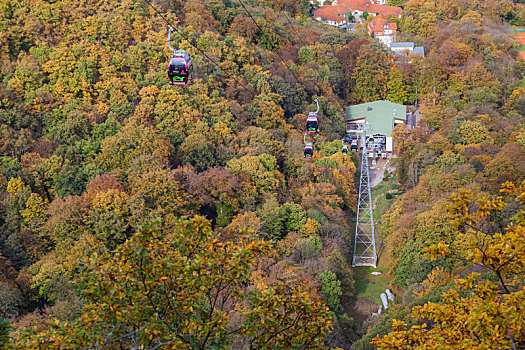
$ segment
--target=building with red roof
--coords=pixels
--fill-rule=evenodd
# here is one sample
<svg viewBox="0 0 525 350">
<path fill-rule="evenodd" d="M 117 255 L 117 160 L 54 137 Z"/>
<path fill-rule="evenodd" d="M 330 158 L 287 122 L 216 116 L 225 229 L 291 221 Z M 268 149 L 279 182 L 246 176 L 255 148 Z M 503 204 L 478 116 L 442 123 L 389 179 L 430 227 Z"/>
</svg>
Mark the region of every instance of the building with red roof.
<svg viewBox="0 0 525 350">
<path fill-rule="evenodd" d="M 392 6 L 376 4 L 371 4 L 366 7 L 366 11 L 371 14 L 375 14 L 382 17 L 386 18 L 390 16 L 400 18 L 401 16 L 402 11 L 401 7 L 397 6 Z"/>
<path fill-rule="evenodd" d="M 314 16 L 316 19 L 333 26 L 339 26 L 346 22 L 345 15 L 346 17 L 346 10 L 344 6 L 340 5 L 325 5 L 314 11 Z"/>
<path fill-rule="evenodd" d="M 385 19 L 381 16 L 377 16 L 371 20 L 369 23 L 367 28 L 370 35 L 376 38 L 384 44 L 384 45 L 389 46 L 394 40 L 397 33 L 397 24 Z"/>
<path fill-rule="evenodd" d="M 364 12 L 372 15 L 381 16 L 384 18 L 391 17 L 401 17 L 402 9 L 398 6 L 394 6 L 382 5 L 380 0 L 374 2 L 371 0 L 331 0 L 332 5 L 325 5 L 314 11 L 314 17 L 318 20 L 334 26 L 338 26 L 346 22 L 346 14 L 347 12 L 351 14 L 355 17 L 362 17 Z"/>
</svg>

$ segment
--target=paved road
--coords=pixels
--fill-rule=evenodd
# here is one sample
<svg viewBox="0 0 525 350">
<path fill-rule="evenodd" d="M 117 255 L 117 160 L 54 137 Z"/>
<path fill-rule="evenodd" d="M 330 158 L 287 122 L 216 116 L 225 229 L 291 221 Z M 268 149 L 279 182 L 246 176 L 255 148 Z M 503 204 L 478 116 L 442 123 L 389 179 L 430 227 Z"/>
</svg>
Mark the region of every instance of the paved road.
<svg viewBox="0 0 525 350">
<path fill-rule="evenodd" d="M 385 169 L 389 169 L 391 172 L 396 169 L 394 168 L 396 167 L 389 167 L 390 159 L 379 159 L 376 165 L 372 165 L 372 163 L 370 160 L 370 182 L 371 188 L 375 187 L 376 186 L 382 182 Z"/>
</svg>

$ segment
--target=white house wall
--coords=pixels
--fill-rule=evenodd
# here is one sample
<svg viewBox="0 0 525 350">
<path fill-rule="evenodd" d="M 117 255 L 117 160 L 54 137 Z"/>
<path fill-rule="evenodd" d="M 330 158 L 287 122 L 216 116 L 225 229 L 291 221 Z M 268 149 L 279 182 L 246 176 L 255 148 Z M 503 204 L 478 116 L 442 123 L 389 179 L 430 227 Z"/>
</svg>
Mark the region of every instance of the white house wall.
<svg viewBox="0 0 525 350">
<path fill-rule="evenodd" d="M 376 38 L 380 41 L 386 46 L 389 46 L 394 40 L 394 36 L 392 35 L 384 35 L 382 36 L 377 36 Z"/>
<path fill-rule="evenodd" d="M 392 153 L 393 151 L 393 143 L 392 138 L 391 136 L 387 136 L 386 139 L 386 147 L 385 145 L 386 150 L 388 153 Z"/>
</svg>

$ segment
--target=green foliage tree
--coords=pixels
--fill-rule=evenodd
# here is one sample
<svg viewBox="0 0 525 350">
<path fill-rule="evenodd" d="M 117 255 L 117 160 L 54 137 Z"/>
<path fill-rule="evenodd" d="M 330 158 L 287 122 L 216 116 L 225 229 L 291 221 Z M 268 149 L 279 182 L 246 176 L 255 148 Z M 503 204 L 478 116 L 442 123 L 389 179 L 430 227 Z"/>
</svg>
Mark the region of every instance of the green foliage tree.
<svg viewBox="0 0 525 350">
<path fill-rule="evenodd" d="M 306 222 L 306 213 L 300 205 L 293 203 L 284 203 L 283 205 L 279 206 L 275 198 L 269 198 L 263 206 L 261 210 L 261 217 L 265 220 L 262 227 L 270 239 L 279 240 L 285 237 L 289 232 L 293 231 L 298 232 Z"/>
<path fill-rule="evenodd" d="M 257 43 L 262 46 L 271 51 L 275 50 L 279 48 L 281 44 L 281 38 L 276 32 L 274 27 L 271 23 L 266 20 L 262 19 L 257 19 L 256 21 L 259 29 L 257 33 Z"/>
<path fill-rule="evenodd" d="M 270 193 L 275 193 L 281 184 L 281 180 L 277 168 L 276 158 L 274 156 L 267 154 L 262 154 L 258 156 L 244 156 L 240 158 L 230 160 L 227 165 L 228 170 L 234 174 L 245 173 L 249 174 L 251 179 L 257 190 L 261 194 L 269 192 Z"/>
<path fill-rule="evenodd" d="M 216 159 L 213 147 L 203 134 L 192 134 L 187 137 L 179 147 L 179 154 L 184 163 L 191 163 L 199 172 L 204 171 L 216 165 Z"/>
<path fill-rule="evenodd" d="M 268 245 L 247 234 L 239 236 L 237 243 L 222 243 L 220 235 L 213 233 L 205 219 L 197 217 L 176 222 L 171 232 L 162 232 L 157 224 L 142 226 L 137 233 L 113 254 L 94 255 L 83 268 L 83 272 L 77 283 L 86 302 L 79 319 L 71 323 L 64 323 L 37 335 L 18 333 L 14 344 L 32 350 L 44 345 L 48 348 L 106 345 L 112 348 L 126 347 L 137 344 L 146 348 L 168 346 L 182 349 L 214 347 L 220 349 L 228 348 L 239 342 L 259 349 L 326 348 L 323 343 L 331 324 L 325 306 L 313 301 L 309 295 L 294 287 L 280 285 L 264 290 L 255 289 L 247 293 L 244 286 L 256 255 L 268 252 Z M 103 332 L 110 326 L 112 332 Z M 244 307 L 235 309 L 242 302 Z M 235 312 L 240 318 L 232 317 Z"/>
<path fill-rule="evenodd" d="M 21 292 L 17 287 L 13 286 L 6 282 L 0 282 L 0 315 L 5 318 L 14 319 L 19 314 L 20 310 L 20 306 L 22 299 Z"/>
<path fill-rule="evenodd" d="M 130 122 L 118 131 L 116 135 L 107 137 L 102 141 L 101 148 L 101 152 L 96 156 L 97 160 L 103 168 L 107 170 L 117 169 L 126 169 L 130 164 L 133 159 L 143 155 L 149 155 L 157 157 L 167 162 L 168 157 L 173 151 L 173 146 L 164 139 L 152 128 L 134 122 Z"/>
<path fill-rule="evenodd" d="M 0 347 L 5 348 L 6 348 L 9 342 L 9 333 L 10 327 L 9 322 L 5 319 L 1 318 L 3 319 L 0 319 Z"/>
<path fill-rule="evenodd" d="M 326 302 L 331 311 L 338 315 L 342 313 L 342 308 L 340 300 L 340 296 L 342 295 L 341 282 L 337 278 L 336 274 L 330 271 L 323 271 L 318 277 L 319 281 L 321 284 L 321 291 L 323 298 Z"/>
<path fill-rule="evenodd" d="M 54 182 L 55 193 L 59 196 L 63 198 L 69 195 L 79 195 L 83 193 L 85 189 L 87 183 L 87 179 L 85 175 L 81 172 L 79 168 L 68 164 L 66 164 L 59 173 L 55 175 Z"/>
<path fill-rule="evenodd" d="M 313 52 L 311 48 L 307 46 L 304 46 L 299 49 L 299 54 L 300 62 L 302 63 L 306 63 L 312 61 L 314 56 L 313 57 Z"/>
</svg>

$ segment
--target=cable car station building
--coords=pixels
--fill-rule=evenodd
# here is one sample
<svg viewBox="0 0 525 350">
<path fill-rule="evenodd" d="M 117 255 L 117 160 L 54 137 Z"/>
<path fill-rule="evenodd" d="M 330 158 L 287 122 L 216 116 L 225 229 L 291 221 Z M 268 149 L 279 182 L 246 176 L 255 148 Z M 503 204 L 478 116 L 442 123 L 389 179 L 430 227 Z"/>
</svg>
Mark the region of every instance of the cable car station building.
<svg viewBox="0 0 525 350">
<path fill-rule="evenodd" d="M 360 124 L 366 123 L 373 129 L 370 131 L 366 131 L 367 146 L 368 152 L 370 157 L 383 156 L 383 158 L 392 156 L 393 150 L 392 131 L 395 125 L 407 123 L 407 108 L 403 105 L 384 100 L 380 100 L 372 102 L 346 107 L 346 133 L 351 137 L 357 137 L 354 130 L 358 129 Z"/>
</svg>

